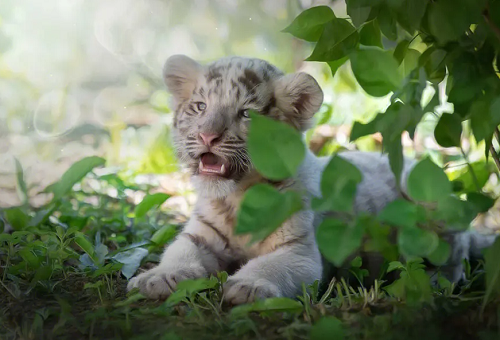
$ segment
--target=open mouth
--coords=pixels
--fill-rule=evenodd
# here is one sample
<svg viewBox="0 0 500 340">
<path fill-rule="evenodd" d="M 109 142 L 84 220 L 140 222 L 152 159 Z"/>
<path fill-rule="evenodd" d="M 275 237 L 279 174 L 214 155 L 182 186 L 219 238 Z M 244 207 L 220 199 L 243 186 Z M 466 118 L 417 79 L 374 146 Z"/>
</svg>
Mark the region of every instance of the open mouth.
<svg viewBox="0 0 500 340">
<path fill-rule="evenodd" d="M 208 152 L 201 155 L 199 165 L 199 174 L 204 175 L 226 177 L 229 173 L 229 164 L 223 160 L 223 159 L 212 153 Z"/>
</svg>

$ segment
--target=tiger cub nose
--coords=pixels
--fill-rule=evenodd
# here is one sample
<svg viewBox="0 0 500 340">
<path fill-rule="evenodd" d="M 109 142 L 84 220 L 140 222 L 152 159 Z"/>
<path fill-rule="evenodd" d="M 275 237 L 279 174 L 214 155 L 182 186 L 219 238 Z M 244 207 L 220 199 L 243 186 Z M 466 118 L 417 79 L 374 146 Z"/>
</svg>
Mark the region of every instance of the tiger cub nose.
<svg viewBox="0 0 500 340">
<path fill-rule="evenodd" d="M 208 146 L 211 146 L 213 142 L 214 142 L 221 137 L 217 134 L 213 134 L 201 133 L 199 134 L 204 144 Z"/>
</svg>

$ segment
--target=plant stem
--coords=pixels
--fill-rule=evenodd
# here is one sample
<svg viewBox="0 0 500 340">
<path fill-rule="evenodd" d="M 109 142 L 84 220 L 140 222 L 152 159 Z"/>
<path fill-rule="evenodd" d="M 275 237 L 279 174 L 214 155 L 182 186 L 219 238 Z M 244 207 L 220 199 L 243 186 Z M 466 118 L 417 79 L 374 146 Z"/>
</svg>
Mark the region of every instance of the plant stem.
<svg viewBox="0 0 500 340">
<path fill-rule="evenodd" d="M 2 282 L 4 281 L 0 281 L 0 283 L 12 296 L 13 297 L 16 299 L 17 299 L 16 295 Z"/>
<path fill-rule="evenodd" d="M 497 167 L 498 171 L 500 171 L 500 159 L 499 155 L 496 151 L 493 145 L 493 139 L 492 142 L 489 147 L 489 150 L 494 160 Z M 498 129 L 499 128 L 495 128 L 494 134 L 496 139 L 500 146 L 500 133 Z"/>
<path fill-rule="evenodd" d="M 465 159 L 470 172 L 471 172 L 471 176 L 478 191 L 481 191 L 482 188 L 481 187 L 479 184 L 479 182 L 473 168 L 470 163 L 468 159 L 468 157 L 464 150 L 462 146 L 460 144 L 460 149 L 464 158 Z"/>
<path fill-rule="evenodd" d="M 487 4 L 485 9 L 483 12 L 483 17 L 490 28 L 494 33 L 499 41 L 500 41 L 500 28 L 495 25 L 491 19 L 489 9 L 489 4 Z M 493 145 L 494 144 L 491 144 L 489 150 L 494 160 L 498 170 L 500 171 L 500 159 Z M 496 126 L 494 134 L 498 143 L 500 144 L 500 134 L 498 128 Z"/>
<path fill-rule="evenodd" d="M 486 8 L 483 12 L 483 17 L 488 25 L 490 27 L 497 37 L 500 42 L 500 28 L 499 28 L 492 22 L 489 11 L 489 4 L 487 4 Z"/>
</svg>

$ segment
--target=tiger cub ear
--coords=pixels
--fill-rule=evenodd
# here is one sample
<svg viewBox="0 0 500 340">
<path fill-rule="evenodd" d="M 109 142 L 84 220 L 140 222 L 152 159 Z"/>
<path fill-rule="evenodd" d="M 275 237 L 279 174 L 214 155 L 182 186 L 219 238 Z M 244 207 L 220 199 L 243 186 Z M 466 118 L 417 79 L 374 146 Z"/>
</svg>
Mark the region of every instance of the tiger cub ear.
<svg viewBox="0 0 500 340">
<path fill-rule="evenodd" d="M 184 55 L 173 55 L 167 59 L 164 65 L 163 72 L 163 78 L 169 92 L 173 95 L 175 100 L 178 102 L 188 99 L 191 95 L 202 72 L 202 66 L 192 59 Z"/>
<path fill-rule="evenodd" d="M 278 79 L 275 85 L 275 95 L 277 106 L 282 110 L 289 120 L 293 122 L 299 129 L 304 130 L 308 128 L 308 123 L 313 116 L 319 109 L 323 101 L 323 93 L 320 87 L 316 81 L 311 75 L 301 72 L 297 73 L 289 74 Z"/>
</svg>

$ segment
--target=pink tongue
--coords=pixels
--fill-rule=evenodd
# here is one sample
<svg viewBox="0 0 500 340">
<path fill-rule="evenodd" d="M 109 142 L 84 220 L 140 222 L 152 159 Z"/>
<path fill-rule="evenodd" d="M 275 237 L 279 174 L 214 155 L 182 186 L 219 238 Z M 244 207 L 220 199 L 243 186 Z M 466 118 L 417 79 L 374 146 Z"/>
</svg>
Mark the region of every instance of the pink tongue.
<svg viewBox="0 0 500 340">
<path fill-rule="evenodd" d="M 218 157 L 211 153 L 207 153 L 202 155 L 201 160 L 204 166 L 208 168 L 217 169 L 221 168 L 220 167 L 220 165 Z"/>
</svg>

